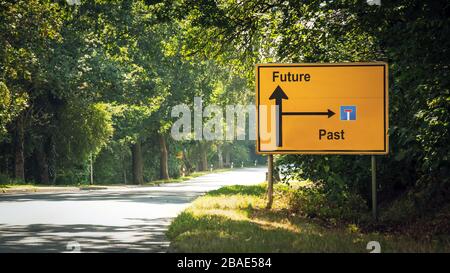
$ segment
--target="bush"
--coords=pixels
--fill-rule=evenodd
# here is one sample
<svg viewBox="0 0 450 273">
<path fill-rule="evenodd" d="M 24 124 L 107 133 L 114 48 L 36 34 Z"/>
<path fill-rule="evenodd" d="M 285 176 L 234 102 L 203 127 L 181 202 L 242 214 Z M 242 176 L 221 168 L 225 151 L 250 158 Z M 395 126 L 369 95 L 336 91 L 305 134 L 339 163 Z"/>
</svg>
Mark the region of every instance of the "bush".
<svg viewBox="0 0 450 273">
<path fill-rule="evenodd" d="M 417 209 L 413 199 L 407 193 L 405 195 L 397 199 L 388 206 L 380 211 L 381 215 L 380 216 L 380 221 L 388 224 L 392 226 L 395 225 L 407 224 L 409 222 L 413 221 L 418 215 Z"/>
<path fill-rule="evenodd" d="M 14 185 L 23 184 L 34 184 L 34 182 L 32 181 L 27 181 L 26 183 L 21 179 L 11 177 L 6 174 L 0 173 L 0 185 L 7 185 L 16 184 Z"/>
<path fill-rule="evenodd" d="M 5 174 L 0 173 L 0 184 L 7 184 L 11 181 L 10 180 L 9 176 L 8 176 Z"/>
<path fill-rule="evenodd" d="M 85 184 L 89 184 L 89 171 L 87 167 L 87 166 L 78 165 L 70 169 L 67 169 L 59 171 L 56 176 L 55 184 L 58 185 L 70 185 Z"/>
<path fill-rule="evenodd" d="M 334 222 L 338 220 L 350 221 L 355 222 L 361 219 L 361 215 L 367 213 L 367 206 L 363 198 L 357 194 L 346 191 L 335 192 L 327 190 L 323 183 L 319 183 L 304 187 L 298 189 L 290 192 L 288 199 L 289 209 L 294 212 L 299 213 L 311 218 L 319 218 Z"/>
</svg>

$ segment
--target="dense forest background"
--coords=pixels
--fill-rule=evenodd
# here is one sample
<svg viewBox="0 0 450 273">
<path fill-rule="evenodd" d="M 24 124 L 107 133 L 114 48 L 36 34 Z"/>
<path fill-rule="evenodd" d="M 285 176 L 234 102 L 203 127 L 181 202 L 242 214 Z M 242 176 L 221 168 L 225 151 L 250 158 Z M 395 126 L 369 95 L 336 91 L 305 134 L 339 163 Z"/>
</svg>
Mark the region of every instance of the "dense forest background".
<svg viewBox="0 0 450 273">
<path fill-rule="evenodd" d="M 92 160 L 96 183 L 140 183 L 154 179 L 180 176 L 182 171 L 206 170 L 212 162 L 215 168 L 243 163 L 250 165 L 256 160 L 264 164 L 264 158 L 254 156 L 254 143 L 247 141 L 175 141 L 169 136 L 171 123 L 170 109 L 181 102 L 192 106 L 194 96 L 201 96 L 205 102 L 220 105 L 253 103 L 254 64 L 270 62 L 360 62 L 383 61 L 389 63 L 390 79 L 390 155 L 377 157 L 380 203 L 402 212 L 388 218 L 400 223 L 407 217 L 437 214 L 449 207 L 450 195 L 449 167 L 450 93 L 449 89 L 450 3 L 445 0 L 426 1 L 418 0 L 381 1 L 381 5 L 369 5 L 364 0 L 278 1 L 270 0 L 236 1 L 222 0 L 130 1 L 81 1 L 81 5 L 70 5 L 65 1 L 0 1 L 0 182 L 13 180 L 50 184 L 58 184 L 88 181 L 89 165 Z M 331 206 L 310 209 L 325 216 L 334 213 L 350 217 L 359 210 L 365 210 L 370 201 L 370 158 L 366 156 L 316 156 L 290 155 L 276 157 L 277 165 L 290 164 L 285 176 L 316 181 L 316 186 L 308 197 L 298 196 L 303 206 L 316 197 Z"/>
<path fill-rule="evenodd" d="M 202 171 L 230 166 L 233 161 L 236 166 L 253 164 L 258 158 L 262 164 L 264 160 L 252 152 L 254 144 L 250 142 L 200 141 L 175 141 L 170 137 L 171 107 L 184 103 L 192 108 L 194 96 L 202 97 L 204 105 L 246 104 L 254 93 L 244 79 L 213 60 L 198 60 L 183 56 L 183 31 L 178 21 L 171 14 L 173 6 L 163 3 L 149 3 L 145 1 L 85 1 L 80 5 L 70 5 L 64 1 L 1 1 L 1 65 L 0 88 L 1 95 L 0 152 L 0 181 L 31 182 L 43 184 L 72 184 L 88 182 L 92 161 L 95 183 L 123 183 L 140 184 L 157 179 L 175 178 L 195 170 Z"/>
</svg>

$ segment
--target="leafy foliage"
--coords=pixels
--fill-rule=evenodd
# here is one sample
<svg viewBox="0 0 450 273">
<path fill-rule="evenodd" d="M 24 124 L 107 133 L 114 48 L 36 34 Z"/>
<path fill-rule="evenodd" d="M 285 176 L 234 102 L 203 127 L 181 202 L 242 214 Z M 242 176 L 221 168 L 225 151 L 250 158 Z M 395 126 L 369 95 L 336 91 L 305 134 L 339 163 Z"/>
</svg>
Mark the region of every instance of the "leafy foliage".
<svg viewBox="0 0 450 273">
<path fill-rule="evenodd" d="M 13 95 L 11 92 L 3 82 L 0 82 L 0 142 L 7 136 L 7 125 L 15 119 L 20 112 L 26 108 L 27 104 L 27 97 L 26 93 L 19 94 Z"/>
</svg>

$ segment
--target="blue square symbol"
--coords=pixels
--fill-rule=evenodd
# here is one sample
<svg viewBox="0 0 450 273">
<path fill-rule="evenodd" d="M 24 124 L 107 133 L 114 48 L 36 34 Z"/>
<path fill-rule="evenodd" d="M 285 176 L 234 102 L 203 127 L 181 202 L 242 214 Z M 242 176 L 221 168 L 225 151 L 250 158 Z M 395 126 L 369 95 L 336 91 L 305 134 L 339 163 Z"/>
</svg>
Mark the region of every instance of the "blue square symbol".
<svg viewBox="0 0 450 273">
<path fill-rule="evenodd" d="M 340 106 L 340 120 L 356 120 L 356 106 Z"/>
</svg>

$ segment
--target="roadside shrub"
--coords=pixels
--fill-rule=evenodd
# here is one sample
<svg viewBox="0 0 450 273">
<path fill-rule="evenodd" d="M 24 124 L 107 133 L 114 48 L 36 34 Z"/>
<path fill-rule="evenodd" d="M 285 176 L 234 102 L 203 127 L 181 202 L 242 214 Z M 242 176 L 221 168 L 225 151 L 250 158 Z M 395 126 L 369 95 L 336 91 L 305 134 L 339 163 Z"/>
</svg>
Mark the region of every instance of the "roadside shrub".
<svg viewBox="0 0 450 273">
<path fill-rule="evenodd" d="M 334 222 L 338 220 L 350 221 L 354 222 L 361 218 L 361 215 L 367 212 L 367 206 L 363 198 L 358 194 L 349 192 L 348 190 L 337 192 L 327 190 L 326 186 L 322 183 L 302 187 L 289 193 L 288 201 L 289 209 L 294 212 L 299 213 L 311 218 L 319 218 Z"/>
<path fill-rule="evenodd" d="M 17 178 L 11 177 L 6 174 L 0 173 L 0 186 L 1 184 L 5 185 L 7 184 L 9 185 L 13 184 L 17 185 L 24 184 L 32 184 L 36 183 L 32 180 L 28 180 L 26 183 L 24 180 Z"/>
<path fill-rule="evenodd" d="M 411 221 L 415 218 L 419 216 L 414 201 L 409 194 L 405 194 L 405 195 L 397 199 L 393 202 L 387 207 L 380 210 L 381 215 L 380 216 L 380 221 L 393 225 L 406 224 Z"/>
<path fill-rule="evenodd" d="M 10 179 L 6 174 L 0 173 L 0 184 L 8 184 L 10 181 Z"/>
<path fill-rule="evenodd" d="M 55 181 L 55 185 L 67 185 L 88 184 L 89 182 L 89 171 L 87 166 L 79 165 L 77 166 L 76 166 L 71 169 L 66 169 L 62 170 L 57 173 Z"/>
</svg>

